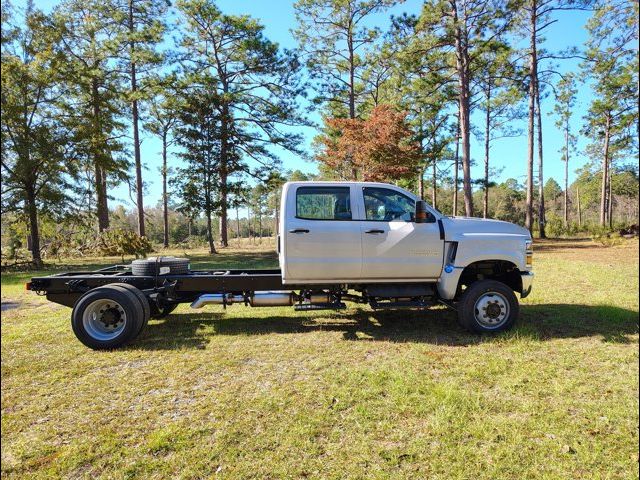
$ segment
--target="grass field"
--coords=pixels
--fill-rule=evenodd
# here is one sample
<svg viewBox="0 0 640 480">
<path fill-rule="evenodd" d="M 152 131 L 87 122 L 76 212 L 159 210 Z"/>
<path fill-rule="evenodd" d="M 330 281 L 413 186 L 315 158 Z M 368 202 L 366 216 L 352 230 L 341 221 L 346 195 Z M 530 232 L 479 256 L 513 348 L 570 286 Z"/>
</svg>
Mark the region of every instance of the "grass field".
<svg viewBox="0 0 640 480">
<path fill-rule="evenodd" d="M 218 306 L 194 314 L 184 305 L 163 321 L 152 321 L 134 344 L 114 352 L 92 352 L 74 338 L 69 322 L 70 310 L 47 302 L 24 290 L 22 283 L 34 273 L 2 275 L 3 310 L 2 321 L 2 477 L 6 478 L 328 478 L 550 479 L 585 478 L 638 478 L 638 242 L 603 249 L 586 240 L 537 242 L 534 263 L 536 278 L 532 295 L 523 301 L 521 320 L 512 332 L 494 337 L 473 336 L 458 328 L 453 313 L 442 308 L 426 312 L 373 312 L 367 307 L 353 307 L 340 313 L 296 312 L 288 308 L 260 309 L 232 306 L 225 312 Z M 192 266 L 274 267 L 276 259 L 266 248 L 230 248 L 212 259 L 203 253 L 192 257 Z M 87 259 L 89 265 L 120 263 L 120 259 Z"/>
</svg>

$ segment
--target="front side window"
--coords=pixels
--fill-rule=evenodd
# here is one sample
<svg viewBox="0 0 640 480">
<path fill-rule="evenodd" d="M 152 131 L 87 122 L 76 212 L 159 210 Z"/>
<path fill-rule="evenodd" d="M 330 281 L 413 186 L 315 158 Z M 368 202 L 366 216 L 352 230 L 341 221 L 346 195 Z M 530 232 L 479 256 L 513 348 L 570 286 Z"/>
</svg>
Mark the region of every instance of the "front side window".
<svg viewBox="0 0 640 480">
<path fill-rule="evenodd" d="M 389 189 L 374 187 L 364 187 L 363 190 L 366 215 L 366 220 L 379 221 L 413 221 L 415 209 L 415 201 L 402 193 Z"/>
<path fill-rule="evenodd" d="M 350 191 L 349 187 L 299 187 L 296 192 L 296 218 L 315 220 L 351 220 L 352 216 L 350 200 Z"/>
</svg>

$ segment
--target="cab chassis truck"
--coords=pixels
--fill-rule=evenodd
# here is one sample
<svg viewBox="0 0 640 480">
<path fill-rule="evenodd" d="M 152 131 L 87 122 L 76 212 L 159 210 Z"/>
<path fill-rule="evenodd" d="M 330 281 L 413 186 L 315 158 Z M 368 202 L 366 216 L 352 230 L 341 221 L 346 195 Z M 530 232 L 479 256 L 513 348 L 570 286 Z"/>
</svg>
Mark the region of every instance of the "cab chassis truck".
<svg viewBox="0 0 640 480">
<path fill-rule="evenodd" d="M 516 292 L 522 299 L 530 293 L 532 285 L 532 240 L 528 230 L 508 222 L 462 217 L 447 217 L 411 193 L 394 185 L 366 182 L 288 182 L 283 187 L 277 242 L 280 269 L 235 269 L 191 270 L 187 258 L 157 257 L 133 261 L 130 265 L 116 265 L 95 271 L 80 271 L 32 278 L 25 287 L 58 304 L 72 307 L 71 324 L 76 337 L 86 346 L 95 349 L 115 349 L 135 339 L 150 319 L 166 316 L 182 303 L 191 303 L 191 307 L 242 304 L 253 307 L 290 306 L 299 311 L 345 309 L 345 301 L 369 304 L 373 309 L 426 308 L 440 303 L 456 310 L 459 323 L 471 332 L 499 332 L 511 328 L 520 313 Z"/>
</svg>

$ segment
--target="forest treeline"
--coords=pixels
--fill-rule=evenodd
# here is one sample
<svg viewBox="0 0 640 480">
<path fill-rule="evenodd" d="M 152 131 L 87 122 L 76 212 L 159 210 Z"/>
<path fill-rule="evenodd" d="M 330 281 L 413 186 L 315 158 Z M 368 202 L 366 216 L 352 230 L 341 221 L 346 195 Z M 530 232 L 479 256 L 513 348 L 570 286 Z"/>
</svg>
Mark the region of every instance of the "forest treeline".
<svg viewBox="0 0 640 480">
<path fill-rule="evenodd" d="M 272 236 L 277 220 L 279 187 L 289 179 L 349 179 L 389 181 L 411 189 L 446 214 L 493 217 L 521 223 L 540 236 L 570 234 L 595 225 L 605 228 L 638 221 L 638 2 L 625 0 L 426 0 L 418 13 L 393 16 L 389 10 L 402 2 L 395 0 L 299 0 L 294 4 L 296 49 L 286 50 L 267 38 L 259 19 L 222 12 L 213 0 L 64 0 L 46 14 L 28 0 L 26 5 L 2 3 L 2 202 L 3 256 L 27 246 L 34 264 L 49 256 L 82 251 L 92 245 L 109 243 L 116 232 L 133 231 L 145 241 L 164 245 L 206 242 L 211 252 L 228 245 L 230 236 Z M 559 51 L 548 50 L 544 39 L 551 25 L 576 11 L 588 11 L 588 42 Z M 543 159 L 543 118 L 551 118 L 565 140 L 556 157 Z M 506 138 L 522 135 L 528 139 L 527 150 L 497 161 L 491 158 L 491 147 Z M 318 175 L 283 171 L 280 159 L 284 154 L 317 160 Z M 156 136 L 162 147 L 162 165 L 146 169 L 141 152 L 142 138 Z M 312 152 L 305 152 L 300 127 L 310 126 L 309 109 L 322 112 Z M 524 180 L 495 181 L 506 161 L 521 164 Z M 145 184 L 152 178 L 163 186 L 159 205 L 145 205 Z M 592 101 L 584 118 L 574 114 L 578 90 L 590 89 Z M 128 185 L 134 210 L 114 205 L 114 187 Z M 543 174 L 548 162 L 564 162 L 562 185 Z M 570 185 L 571 161 L 580 154 L 589 160 Z M 481 178 L 472 178 L 474 161 L 483 165 Z M 584 152 L 576 149 L 580 137 L 588 139 Z M 472 137 L 483 148 L 472 152 Z M 386 16 L 385 28 L 372 26 Z"/>
</svg>

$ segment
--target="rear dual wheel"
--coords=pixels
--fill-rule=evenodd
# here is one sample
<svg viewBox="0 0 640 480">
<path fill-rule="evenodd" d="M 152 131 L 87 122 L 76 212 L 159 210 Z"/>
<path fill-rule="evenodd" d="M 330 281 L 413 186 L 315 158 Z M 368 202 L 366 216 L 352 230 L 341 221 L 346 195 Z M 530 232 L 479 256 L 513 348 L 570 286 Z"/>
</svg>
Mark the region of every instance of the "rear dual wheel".
<svg viewBox="0 0 640 480">
<path fill-rule="evenodd" d="M 136 288 L 127 284 L 113 284 L 91 290 L 83 295 L 74 306 L 71 320 L 73 332 L 81 342 L 88 347 L 97 350 L 118 348 L 137 337 L 147 323 L 150 315 L 150 308 L 146 297 Z"/>
</svg>

